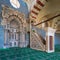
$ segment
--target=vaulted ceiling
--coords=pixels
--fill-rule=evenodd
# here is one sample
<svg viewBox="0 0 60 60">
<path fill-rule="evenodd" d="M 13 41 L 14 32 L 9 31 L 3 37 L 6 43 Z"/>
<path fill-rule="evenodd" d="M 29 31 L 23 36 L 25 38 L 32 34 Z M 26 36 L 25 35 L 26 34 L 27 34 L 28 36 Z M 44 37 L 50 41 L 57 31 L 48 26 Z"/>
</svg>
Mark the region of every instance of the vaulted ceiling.
<svg viewBox="0 0 60 60">
<path fill-rule="evenodd" d="M 49 26 L 54 28 L 57 29 L 57 31 L 60 31 L 60 0 L 42 0 L 45 2 L 41 3 L 43 1 L 41 0 L 36 0 L 41 2 L 36 2 L 36 3 L 31 11 L 31 17 L 30 17 L 32 21 L 33 21 L 35 26 L 39 28 L 41 27 L 39 26 L 43 25 L 41 23 L 47 20 L 50 20 L 48 22 Z M 43 3 L 44 5 L 45 6 L 42 5 Z M 43 8 L 40 7 L 41 5 L 42 7 Z M 38 3 L 38 4 L 37 5 L 37 3 Z M 39 7 L 39 5 L 40 5 L 40 6 Z M 58 22 L 58 20 L 59 20 L 59 21 Z M 56 23 L 53 23 L 54 22 Z M 39 25 L 39 23 L 40 23 L 40 24 Z M 53 26 L 54 24 L 54 27 Z"/>
</svg>

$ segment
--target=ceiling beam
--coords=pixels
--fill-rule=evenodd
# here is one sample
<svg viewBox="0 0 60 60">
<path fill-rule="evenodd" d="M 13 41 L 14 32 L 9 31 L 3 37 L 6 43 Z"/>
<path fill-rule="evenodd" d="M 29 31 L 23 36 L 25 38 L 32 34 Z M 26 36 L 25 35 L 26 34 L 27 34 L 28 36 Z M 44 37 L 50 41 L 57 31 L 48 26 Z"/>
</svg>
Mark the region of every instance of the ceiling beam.
<svg viewBox="0 0 60 60">
<path fill-rule="evenodd" d="M 50 21 L 55 18 L 59 16 L 60 16 L 60 14 L 57 15 L 52 17 L 46 20 L 35 25 L 33 26 L 37 26 L 43 23 Z"/>
</svg>

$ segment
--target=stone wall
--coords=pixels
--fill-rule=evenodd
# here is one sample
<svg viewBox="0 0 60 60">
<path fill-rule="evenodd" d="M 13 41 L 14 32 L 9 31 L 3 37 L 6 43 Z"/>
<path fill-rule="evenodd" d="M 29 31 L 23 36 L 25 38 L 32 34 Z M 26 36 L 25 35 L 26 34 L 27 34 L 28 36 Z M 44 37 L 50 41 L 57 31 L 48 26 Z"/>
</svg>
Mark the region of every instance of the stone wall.
<svg viewBox="0 0 60 60">
<path fill-rule="evenodd" d="M 2 4 L 3 9 L 2 7 L 2 17 L 3 19 L 1 23 L 4 27 L 5 34 L 3 35 L 5 35 L 4 38 L 5 36 L 4 41 L 4 45 L 6 45 L 7 41 L 7 37 L 6 33 L 7 35 L 6 30 L 8 33 L 8 29 L 10 31 L 11 30 L 10 27 L 10 23 L 13 19 L 17 20 L 15 21 L 18 22 L 19 26 L 19 28 L 17 32 L 21 33 L 20 34 L 20 38 L 19 45 L 21 47 L 25 47 L 25 31 L 26 33 L 25 29 L 27 25 L 26 26 L 26 22 L 25 15 L 24 14 L 19 12 L 15 10 L 10 8 L 3 5 Z"/>
</svg>

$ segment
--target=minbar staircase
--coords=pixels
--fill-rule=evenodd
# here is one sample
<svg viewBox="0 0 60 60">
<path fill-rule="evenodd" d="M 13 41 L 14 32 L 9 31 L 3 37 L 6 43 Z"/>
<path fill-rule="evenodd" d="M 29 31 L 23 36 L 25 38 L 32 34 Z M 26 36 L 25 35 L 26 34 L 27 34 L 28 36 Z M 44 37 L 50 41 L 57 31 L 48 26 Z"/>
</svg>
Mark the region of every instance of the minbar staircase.
<svg viewBox="0 0 60 60">
<path fill-rule="evenodd" d="M 30 43 L 30 47 L 33 49 L 44 51 L 46 50 L 46 46 L 45 48 L 46 45 L 46 42 L 44 38 L 41 38 L 43 37 L 39 35 L 35 32 L 31 32 L 31 36 Z"/>
</svg>

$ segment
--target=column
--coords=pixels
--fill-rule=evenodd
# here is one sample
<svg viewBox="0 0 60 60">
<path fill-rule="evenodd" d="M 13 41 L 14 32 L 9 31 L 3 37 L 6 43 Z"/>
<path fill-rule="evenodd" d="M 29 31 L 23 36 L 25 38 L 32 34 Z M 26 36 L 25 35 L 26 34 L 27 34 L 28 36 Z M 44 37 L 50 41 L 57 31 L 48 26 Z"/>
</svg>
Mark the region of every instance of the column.
<svg viewBox="0 0 60 60">
<path fill-rule="evenodd" d="M 20 47 L 25 47 L 25 26 L 27 26 L 23 23 L 24 24 L 20 24 Z"/>
<path fill-rule="evenodd" d="M 54 39 L 55 29 L 54 29 L 50 27 L 47 28 L 46 37 L 46 52 L 50 53 L 53 52 L 54 52 Z"/>
<path fill-rule="evenodd" d="M 13 39 L 16 40 L 16 29 L 14 29 L 12 33 L 13 33 Z"/>
<path fill-rule="evenodd" d="M 25 35 L 22 31 L 20 34 L 20 47 L 25 47 Z"/>
<path fill-rule="evenodd" d="M 13 33 L 14 35 L 14 41 L 16 41 L 15 36 L 15 32 Z"/>
<path fill-rule="evenodd" d="M 5 28 L 4 37 L 4 48 L 8 47 L 7 46 L 7 30 Z"/>
<path fill-rule="evenodd" d="M 20 47 L 25 47 L 25 31 L 23 26 L 21 26 L 20 29 Z"/>
</svg>

